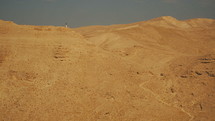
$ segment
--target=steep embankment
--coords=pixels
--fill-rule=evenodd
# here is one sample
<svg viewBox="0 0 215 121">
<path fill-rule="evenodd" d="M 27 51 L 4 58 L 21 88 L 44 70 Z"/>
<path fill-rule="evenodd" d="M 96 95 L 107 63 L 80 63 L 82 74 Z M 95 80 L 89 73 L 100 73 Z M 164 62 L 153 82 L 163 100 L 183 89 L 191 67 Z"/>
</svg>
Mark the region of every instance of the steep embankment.
<svg viewBox="0 0 215 121">
<path fill-rule="evenodd" d="M 100 26 L 94 26 L 71 29 L 62 27 L 46 26 L 37 26 L 17 25 L 12 22 L 0 21 L 0 115 L 0 120 L 9 121 L 22 121 L 26 120 L 41 121 L 39 120 L 48 121 L 70 120 L 85 121 L 105 120 L 118 121 L 147 121 L 151 120 L 162 121 L 172 120 L 177 121 L 181 121 L 210 120 L 214 119 L 214 103 L 215 98 L 213 94 L 215 92 L 214 73 L 215 66 L 214 61 L 215 32 L 214 27 L 214 20 L 206 19 L 195 19 L 183 21 L 179 21 L 171 17 L 160 17 L 152 20 L 124 25 Z"/>
</svg>

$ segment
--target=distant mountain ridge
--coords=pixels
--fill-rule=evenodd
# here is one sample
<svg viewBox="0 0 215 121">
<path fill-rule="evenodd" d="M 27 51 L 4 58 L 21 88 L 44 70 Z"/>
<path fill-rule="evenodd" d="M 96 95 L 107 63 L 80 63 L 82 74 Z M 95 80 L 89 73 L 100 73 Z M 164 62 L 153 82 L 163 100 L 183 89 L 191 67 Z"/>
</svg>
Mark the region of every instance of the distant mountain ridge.
<svg viewBox="0 0 215 121">
<path fill-rule="evenodd" d="M 166 27 L 168 27 L 172 26 L 173 27 L 188 28 L 193 27 L 205 27 L 203 26 L 211 27 L 211 25 L 214 27 L 215 20 L 213 19 L 201 18 L 197 18 L 186 20 L 177 20 L 176 18 L 169 16 L 163 16 L 161 17 L 149 20 L 144 23 L 154 25 Z"/>
<path fill-rule="evenodd" d="M 215 25 L 215 19 L 205 18 L 196 18 L 184 20 L 178 20 L 175 18 L 171 16 L 160 16 L 162 17 L 154 18 L 149 20 L 143 21 L 132 23 L 129 24 L 134 24 L 138 23 L 154 25 L 158 26 L 162 26 L 165 27 L 165 25 L 168 26 L 173 25 L 171 26 L 182 27 L 186 27 L 184 28 L 193 27 L 205 27 L 203 26 L 212 27 L 210 26 L 214 27 Z M 14 25 L 17 24 L 12 21 L 5 21 L 0 19 L 0 25 L 7 24 Z M 93 25 L 91 26 L 82 26 L 85 27 L 91 27 L 93 26 L 98 28 L 107 26 L 105 25 Z M 109 25 L 111 26 L 124 25 L 130 25 L 128 24 L 117 24 L 113 25 Z M 79 27 L 77 28 L 81 28 L 83 27 Z"/>
</svg>

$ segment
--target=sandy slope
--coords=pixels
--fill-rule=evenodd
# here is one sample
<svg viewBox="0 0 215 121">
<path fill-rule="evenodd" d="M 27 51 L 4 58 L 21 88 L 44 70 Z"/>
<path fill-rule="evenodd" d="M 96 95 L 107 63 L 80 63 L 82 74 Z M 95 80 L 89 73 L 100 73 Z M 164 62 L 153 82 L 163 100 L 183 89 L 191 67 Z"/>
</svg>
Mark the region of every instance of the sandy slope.
<svg viewBox="0 0 215 121">
<path fill-rule="evenodd" d="M 167 16 L 154 19 L 147 21 L 123 25 L 99 26 L 93 26 L 70 29 L 62 27 L 17 25 L 12 22 L 0 21 L 0 115 L 0 120 L 5 121 L 93 121 L 199 121 L 213 121 L 215 110 L 215 95 L 215 20 L 209 19 L 194 19 L 183 21 Z"/>
</svg>

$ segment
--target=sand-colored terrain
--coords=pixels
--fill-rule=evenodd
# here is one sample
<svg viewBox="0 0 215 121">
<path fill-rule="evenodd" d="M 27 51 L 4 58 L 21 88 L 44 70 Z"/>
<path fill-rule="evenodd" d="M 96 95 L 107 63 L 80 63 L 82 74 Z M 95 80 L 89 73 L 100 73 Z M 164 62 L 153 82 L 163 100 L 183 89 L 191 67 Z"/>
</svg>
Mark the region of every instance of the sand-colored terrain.
<svg viewBox="0 0 215 121">
<path fill-rule="evenodd" d="M 215 121 L 215 20 L 211 19 L 195 19 L 180 21 L 172 17 L 166 16 L 146 21 L 129 24 L 105 26 L 92 26 L 77 28 L 69 28 L 49 26 L 41 26 L 19 25 L 11 22 L 0 20 L 0 121 Z"/>
</svg>

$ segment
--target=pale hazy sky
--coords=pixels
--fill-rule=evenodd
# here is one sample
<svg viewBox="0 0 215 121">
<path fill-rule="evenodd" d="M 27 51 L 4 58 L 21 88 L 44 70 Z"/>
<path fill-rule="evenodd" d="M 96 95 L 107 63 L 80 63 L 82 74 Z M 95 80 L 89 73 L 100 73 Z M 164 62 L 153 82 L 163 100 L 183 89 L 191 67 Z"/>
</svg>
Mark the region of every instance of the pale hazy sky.
<svg viewBox="0 0 215 121">
<path fill-rule="evenodd" d="M 178 19 L 203 18 L 211 18 L 215 19 L 215 0 L 0 0 L 0 19 L 13 21 L 18 24 L 44 25 L 55 25 L 59 26 L 63 25 L 67 22 L 70 27 L 75 27 L 91 25 L 99 25 L 122 24 L 131 23 L 135 22 L 142 21 L 162 16 L 172 16 Z"/>
</svg>

